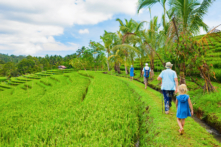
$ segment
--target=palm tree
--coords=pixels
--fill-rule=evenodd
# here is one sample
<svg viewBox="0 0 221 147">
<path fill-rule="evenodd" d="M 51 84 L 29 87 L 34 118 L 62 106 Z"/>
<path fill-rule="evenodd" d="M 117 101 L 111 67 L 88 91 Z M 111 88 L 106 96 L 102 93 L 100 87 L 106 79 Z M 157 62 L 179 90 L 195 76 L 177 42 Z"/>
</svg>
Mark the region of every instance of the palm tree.
<svg viewBox="0 0 221 147">
<path fill-rule="evenodd" d="M 108 57 L 106 58 L 109 58 L 113 42 L 116 40 L 117 35 L 115 33 L 109 32 L 108 33 L 105 29 L 104 33 L 105 32 L 103 36 L 100 36 L 100 40 L 101 38 L 104 44 L 104 47 L 107 53 L 107 55 Z M 110 71 L 109 62 L 109 60 L 107 60 L 108 71 Z"/>
<path fill-rule="evenodd" d="M 135 47 L 137 40 L 139 40 L 139 37 L 140 31 L 142 27 L 145 22 L 145 21 L 138 23 L 132 19 L 129 20 L 125 19 L 125 23 L 123 23 L 123 21 L 121 19 L 117 18 L 116 21 L 118 21 L 120 24 L 120 28 L 119 32 L 121 33 L 122 43 L 122 45 L 119 45 L 114 48 L 118 48 L 119 47 L 124 50 L 123 51 L 125 55 L 125 65 L 124 63 L 125 69 L 125 73 L 128 74 L 127 65 L 128 50 L 133 50 L 138 51 Z M 132 44 L 133 46 L 133 47 L 129 45 Z"/>
<path fill-rule="evenodd" d="M 171 8 L 172 9 L 174 10 L 174 13 L 177 19 L 180 23 L 180 28 L 179 28 L 184 34 L 189 32 L 194 33 L 198 33 L 201 27 L 205 30 L 208 31 L 208 27 L 203 21 L 203 16 L 206 14 L 209 7 L 213 2 L 213 0 L 203 0 L 202 3 L 197 2 L 199 1 L 193 0 L 170 0 Z"/>
<path fill-rule="evenodd" d="M 167 15 L 166 10 L 166 1 L 168 0 L 138 0 L 138 8 L 137 12 L 139 13 L 140 10 L 145 7 L 149 7 L 149 8 L 153 6 L 153 5 L 157 3 L 161 4 L 164 10 L 163 19 L 163 26 L 167 25 L 166 24 L 166 13 Z"/>
<path fill-rule="evenodd" d="M 145 51 L 147 54 L 150 60 L 151 72 L 151 77 L 155 76 L 154 75 L 154 61 L 156 53 L 160 46 L 160 43 L 161 39 L 160 41 L 159 29 L 160 25 L 158 23 L 158 17 L 155 16 L 150 22 L 149 24 L 149 28 L 146 30 L 145 30 L 142 32 L 143 46 L 145 46 Z"/>
<path fill-rule="evenodd" d="M 209 7 L 212 4 L 213 0 L 203 0 L 202 3 L 197 2 L 199 1 L 191 0 L 171 0 L 170 5 L 171 3 L 171 7 L 174 11 L 174 14 L 176 18 L 176 19 L 173 18 L 174 29 L 176 32 L 177 39 L 178 43 L 177 44 L 177 48 L 179 48 L 179 42 L 180 44 L 179 36 L 184 34 L 184 36 L 188 36 L 188 34 L 197 34 L 200 30 L 200 28 L 202 28 L 207 31 L 208 30 L 208 26 L 203 22 L 203 16 L 206 14 Z M 178 58 L 181 59 L 182 59 L 180 65 L 179 64 L 180 72 L 180 84 L 185 84 L 185 55 L 183 55 Z"/>
</svg>

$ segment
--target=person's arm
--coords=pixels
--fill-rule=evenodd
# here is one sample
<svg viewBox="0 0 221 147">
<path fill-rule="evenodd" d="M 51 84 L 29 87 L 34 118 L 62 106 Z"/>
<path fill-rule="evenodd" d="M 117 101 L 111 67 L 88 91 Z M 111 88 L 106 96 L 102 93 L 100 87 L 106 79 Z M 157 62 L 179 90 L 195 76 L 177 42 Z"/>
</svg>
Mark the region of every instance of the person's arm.
<svg viewBox="0 0 221 147">
<path fill-rule="evenodd" d="M 178 107 L 178 100 L 176 98 L 176 110 Z"/>
<path fill-rule="evenodd" d="M 189 106 L 191 110 L 191 115 L 193 115 L 194 114 L 193 109 L 193 108 L 190 98 L 188 100 Z"/>
<path fill-rule="evenodd" d="M 162 80 L 162 78 L 160 77 L 158 77 L 157 80 Z"/>
<path fill-rule="evenodd" d="M 176 93 L 178 92 L 178 79 L 176 78 L 174 78 L 176 86 L 175 94 Z"/>
</svg>

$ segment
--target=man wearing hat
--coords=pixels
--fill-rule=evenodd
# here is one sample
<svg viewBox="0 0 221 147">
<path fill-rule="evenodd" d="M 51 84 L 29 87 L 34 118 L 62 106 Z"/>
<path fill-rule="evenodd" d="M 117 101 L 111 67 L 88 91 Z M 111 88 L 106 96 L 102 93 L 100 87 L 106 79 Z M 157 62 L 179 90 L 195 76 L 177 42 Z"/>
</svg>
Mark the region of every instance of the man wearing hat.
<svg viewBox="0 0 221 147">
<path fill-rule="evenodd" d="M 165 68 L 166 66 L 166 70 L 164 70 L 162 71 L 157 79 L 158 80 L 162 80 L 161 90 L 162 90 L 164 96 L 165 112 L 167 114 L 169 114 L 169 109 L 172 105 L 171 106 L 172 97 L 174 93 L 174 90 L 176 94 L 178 87 L 178 81 L 176 72 L 172 70 L 172 66 L 174 65 L 169 62 L 167 62 Z"/>
<path fill-rule="evenodd" d="M 144 75 L 144 79 L 145 89 L 147 88 L 148 81 L 151 69 L 150 68 L 149 66 L 148 68 L 148 63 L 145 63 L 145 67 L 143 68 L 142 73 Z"/>
</svg>

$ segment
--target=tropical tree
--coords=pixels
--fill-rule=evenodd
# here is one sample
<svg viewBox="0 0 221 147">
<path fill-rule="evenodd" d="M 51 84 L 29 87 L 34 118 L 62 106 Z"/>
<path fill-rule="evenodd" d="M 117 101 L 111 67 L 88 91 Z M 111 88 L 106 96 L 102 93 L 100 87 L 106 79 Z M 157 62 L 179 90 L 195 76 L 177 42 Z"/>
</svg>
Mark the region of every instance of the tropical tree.
<svg viewBox="0 0 221 147">
<path fill-rule="evenodd" d="M 167 0 L 138 0 L 138 8 L 137 12 L 139 13 L 139 12 L 142 8 L 147 7 L 151 8 L 154 4 L 158 3 L 161 4 L 164 10 L 163 19 L 163 25 L 165 28 L 166 24 L 166 13 L 167 15 L 166 10 L 166 4 Z"/>
<path fill-rule="evenodd" d="M 107 53 L 107 63 L 108 71 L 110 71 L 109 62 L 108 58 L 109 58 L 111 51 L 111 50 L 113 46 L 112 44 L 113 44 L 116 39 L 117 35 L 115 33 L 109 32 L 108 33 L 105 29 L 104 34 L 103 36 L 100 36 L 100 40 L 101 38 L 104 44 L 104 46 L 103 46 Z"/>
<path fill-rule="evenodd" d="M 129 50 L 133 50 L 137 52 L 139 51 L 135 48 L 137 42 L 138 44 L 139 40 L 139 35 L 142 27 L 145 22 L 145 21 L 138 23 L 132 19 L 129 20 L 125 19 L 125 25 L 121 19 L 117 18 L 116 21 L 118 21 L 120 23 L 120 27 L 119 31 L 122 41 L 122 45 L 119 45 L 115 46 L 115 49 L 120 49 L 124 52 L 125 56 L 125 64 L 124 62 L 125 69 L 125 73 L 128 74 L 127 63 L 128 54 Z M 129 46 L 132 45 L 134 46 Z"/>
<path fill-rule="evenodd" d="M 142 36 L 144 49 L 148 56 L 150 60 L 151 72 L 151 77 L 155 76 L 154 75 L 154 61 L 157 50 L 160 48 L 160 42 L 161 42 L 159 33 L 159 29 L 160 25 L 158 23 L 158 17 L 155 16 L 151 21 L 150 20 L 149 26 L 147 30 L 142 31 Z"/>
<path fill-rule="evenodd" d="M 203 22 L 203 16 L 207 13 L 208 7 L 212 4 L 213 0 L 203 0 L 202 3 L 197 2 L 199 1 L 191 0 L 171 0 L 170 2 L 172 10 L 173 8 L 174 10 L 174 14 L 175 16 L 172 21 L 173 21 L 173 29 L 174 29 L 176 33 L 177 43 L 178 41 L 176 48 L 179 48 L 180 42 L 180 36 L 184 34 L 184 35 L 189 36 L 189 34 L 196 34 L 199 32 L 200 28 L 202 28 L 207 31 L 208 30 L 208 26 Z M 179 63 L 180 75 L 180 82 L 181 84 L 186 83 L 185 80 L 185 72 L 186 64 L 184 59 L 185 59 L 184 55 L 180 56 L 179 54 L 179 59 L 183 59 L 184 60 L 179 60 L 180 64 Z"/>
<path fill-rule="evenodd" d="M 203 21 L 203 17 L 207 12 L 209 7 L 213 2 L 215 0 L 203 0 L 200 4 L 199 1 L 193 0 L 172 0 L 170 1 L 171 9 L 175 10 L 174 11 L 174 14 L 177 19 L 175 20 L 180 23 L 178 27 L 181 32 L 185 34 L 188 33 L 192 33 L 197 34 L 200 30 L 200 28 L 202 28 L 207 31 L 208 31 L 208 27 Z"/>
</svg>

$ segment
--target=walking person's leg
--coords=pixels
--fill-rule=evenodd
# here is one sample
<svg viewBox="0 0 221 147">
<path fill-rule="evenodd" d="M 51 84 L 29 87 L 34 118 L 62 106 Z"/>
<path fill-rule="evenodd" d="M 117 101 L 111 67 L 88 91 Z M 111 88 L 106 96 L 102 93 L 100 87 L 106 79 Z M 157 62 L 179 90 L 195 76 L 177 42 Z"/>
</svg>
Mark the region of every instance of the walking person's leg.
<svg viewBox="0 0 221 147">
<path fill-rule="evenodd" d="M 147 84 L 148 80 L 144 75 L 144 79 L 145 89 L 147 88 Z"/>
<path fill-rule="evenodd" d="M 167 92 L 170 94 L 168 94 L 169 96 L 169 108 L 172 107 L 172 99 L 174 92 L 173 90 Z"/>
<path fill-rule="evenodd" d="M 177 118 L 177 122 L 180 128 L 180 130 L 183 129 L 181 121 L 181 119 Z"/>
<path fill-rule="evenodd" d="M 182 119 L 181 122 L 183 129 L 185 124 L 185 119 Z"/>
<path fill-rule="evenodd" d="M 181 119 L 181 123 L 182 127 L 181 134 L 184 134 L 184 131 L 185 119 Z"/>
<path fill-rule="evenodd" d="M 179 126 L 180 127 L 179 132 L 182 136 L 183 133 L 183 129 L 182 122 L 181 123 L 182 119 L 177 118 L 177 122 Z"/>
<path fill-rule="evenodd" d="M 169 114 L 169 102 L 168 91 L 167 90 L 163 90 L 164 99 L 165 111 L 166 114 Z"/>
</svg>

